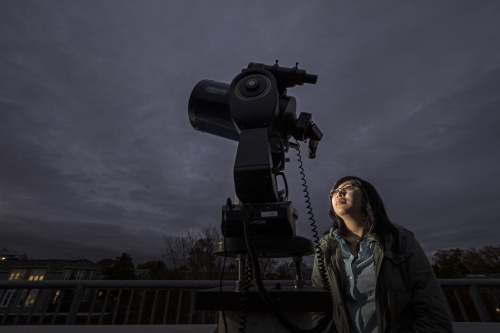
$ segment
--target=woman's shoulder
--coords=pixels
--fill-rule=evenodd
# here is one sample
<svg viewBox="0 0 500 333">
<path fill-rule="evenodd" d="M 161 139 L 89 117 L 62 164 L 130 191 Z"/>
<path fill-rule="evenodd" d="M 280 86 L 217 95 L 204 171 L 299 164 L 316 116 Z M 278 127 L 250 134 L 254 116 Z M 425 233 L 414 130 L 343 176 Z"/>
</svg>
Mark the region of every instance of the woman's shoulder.
<svg viewBox="0 0 500 333">
<path fill-rule="evenodd" d="M 410 238 L 415 238 L 414 233 L 400 225 L 394 224 L 396 230 L 399 238 L 406 239 L 412 237 Z"/>
<path fill-rule="evenodd" d="M 332 228 L 330 228 L 330 229 L 326 231 L 320 239 L 319 242 L 320 246 L 331 247 L 336 241 L 335 237 L 332 236 L 332 235 L 335 230 Z"/>
<path fill-rule="evenodd" d="M 321 238 L 321 239 L 326 240 L 332 237 L 332 233 L 337 229 L 335 229 L 332 227 L 329 228 L 329 229 L 324 232 Z"/>
<path fill-rule="evenodd" d="M 421 247 L 413 232 L 399 225 L 395 225 L 397 232 L 397 240 L 395 246 L 399 246 L 400 250 L 397 252 L 402 252 L 406 253 L 410 252 L 412 253 L 417 251 Z"/>
</svg>

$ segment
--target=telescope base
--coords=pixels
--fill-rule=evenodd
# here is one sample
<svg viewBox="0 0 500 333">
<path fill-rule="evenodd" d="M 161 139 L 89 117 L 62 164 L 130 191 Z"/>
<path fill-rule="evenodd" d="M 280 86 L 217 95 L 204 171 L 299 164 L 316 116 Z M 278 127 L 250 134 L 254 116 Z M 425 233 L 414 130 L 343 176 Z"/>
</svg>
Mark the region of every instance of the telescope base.
<svg viewBox="0 0 500 333">
<path fill-rule="evenodd" d="M 295 257 L 313 255 L 315 252 L 315 248 L 313 242 L 305 237 L 297 236 L 269 235 L 256 235 L 255 239 L 254 239 L 257 256 L 263 258 L 280 258 Z M 224 249 L 224 239 L 221 240 L 215 244 L 214 254 L 221 256 L 225 256 L 225 251 L 228 257 L 236 257 L 239 255 L 247 253 L 247 248 L 245 240 L 243 236 L 237 237 L 226 237 L 226 252 Z"/>
<path fill-rule="evenodd" d="M 295 325 L 304 329 L 312 329 L 312 312 L 327 311 L 331 308 L 331 298 L 327 291 L 309 286 L 305 288 L 295 288 L 291 286 L 281 286 L 279 289 L 273 288 L 268 285 L 266 289 L 280 311 Z M 197 291 L 195 309 L 201 311 L 208 310 L 215 311 L 219 311 L 219 332 L 224 332 L 224 322 L 222 316 L 222 310 L 224 310 L 229 333 L 237 333 L 239 328 L 242 291 L 236 290 L 232 287 L 223 287 L 222 294 L 219 288 L 215 288 L 202 290 Z M 288 332 L 279 322 L 275 317 L 271 310 L 263 301 L 256 287 L 250 287 L 244 303 L 248 315 L 247 320 L 247 333 L 254 332 Z M 267 280 L 267 284 L 272 281 Z"/>
</svg>

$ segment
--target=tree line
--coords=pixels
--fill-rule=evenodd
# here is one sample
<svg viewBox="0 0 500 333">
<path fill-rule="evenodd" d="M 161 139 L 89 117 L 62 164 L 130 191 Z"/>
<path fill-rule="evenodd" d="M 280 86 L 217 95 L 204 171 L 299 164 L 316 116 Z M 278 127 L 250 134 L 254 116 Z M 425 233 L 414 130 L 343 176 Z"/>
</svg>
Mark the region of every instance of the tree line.
<svg viewBox="0 0 500 333">
<path fill-rule="evenodd" d="M 149 272 L 147 278 L 159 280 L 219 280 L 224 270 L 224 279 L 236 280 L 238 276 L 238 264 L 235 258 L 227 257 L 225 261 L 223 256 L 214 255 L 215 245 L 223 237 L 219 229 L 214 226 L 206 226 L 196 230 L 188 230 L 177 236 L 163 236 L 161 250 L 158 259 L 137 265 L 137 269 Z M 99 261 L 103 268 L 102 272 L 105 279 L 114 280 L 128 280 L 137 278 L 130 254 L 124 253 L 115 259 L 106 258 Z M 289 279 L 287 269 L 279 260 L 271 258 L 261 258 L 260 262 L 263 279 Z"/>
<path fill-rule="evenodd" d="M 215 244 L 222 239 L 221 231 L 214 226 L 205 226 L 200 229 L 186 231 L 176 236 L 163 235 L 161 251 L 158 258 L 136 266 L 138 270 L 148 271 L 148 279 L 169 280 L 199 280 L 203 279 L 210 280 L 220 279 L 222 273 L 224 270 L 224 278 L 234 280 L 238 279 L 238 267 L 235 258 L 226 258 L 214 255 Z M 432 259 L 434 272 L 438 278 L 460 278 L 473 274 L 489 276 L 500 274 L 500 246 L 486 246 L 480 249 L 472 248 L 464 250 L 458 248 L 437 250 Z M 99 261 L 103 268 L 102 272 L 105 279 L 120 280 L 137 278 L 131 255 L 124 253 L 119 257 L 113 260 L 108 258 Z M 264 258 L 260 260 L 264 279 L 290 279 L 286 266 L 276 259 Z"/>
<path fill-rule="evenodd" d="M 433 268 L 438 278 L 461 278 L 470 275 L 476 275 L 495 276 L 500 274 L 500 246 L 485 246 L 484 248 L 480 249 L 471 248 L 464 250 L 458 248 L 445 250 L 438 250 L 433 256 Z"/>
</svg>

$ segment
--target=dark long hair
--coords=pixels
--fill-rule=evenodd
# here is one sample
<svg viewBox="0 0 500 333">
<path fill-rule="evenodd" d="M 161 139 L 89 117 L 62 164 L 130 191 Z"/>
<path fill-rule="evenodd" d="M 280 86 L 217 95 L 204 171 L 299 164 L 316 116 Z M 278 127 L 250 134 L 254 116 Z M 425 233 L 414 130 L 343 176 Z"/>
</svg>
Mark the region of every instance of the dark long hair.
<svg viewBox="0 0 500 333">
<path fill-rule="evenodd" d="M 347 181 L 350 181 L 351 183 L 362 191 L 362 212 L 366 223 L 363 236 L 368 233 L 377 235 L 384 238 L 390 234 L 396 235 L 397 231 L 396 227 L 390 220 L 386 212 L 382 199 L 372 184 L 355 176 L 346 176 L 338 180 L 333 186 L 332 190 L 337 189 L 342 184 Z M 332 196 L 330 193 L 329 197 L 330 205 L 329 214 L 333 223 L 332 228 L 337 231 L 340 236 L 347 236 L 347 228 L 342 218 L 335 213 L 332 203 Z"/>
</svg>

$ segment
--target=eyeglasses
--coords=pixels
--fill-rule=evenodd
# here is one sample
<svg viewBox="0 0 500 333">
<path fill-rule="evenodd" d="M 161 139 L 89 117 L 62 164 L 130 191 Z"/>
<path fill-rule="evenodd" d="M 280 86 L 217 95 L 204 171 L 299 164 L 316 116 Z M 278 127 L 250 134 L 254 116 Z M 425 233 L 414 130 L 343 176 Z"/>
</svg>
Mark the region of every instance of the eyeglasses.
<svg viewBox="0 0 500 333">
<path fill-rule="evenodd" d="M 344 193 L 348 191 L 351 191 L 358 187 L 350 183 L 350 185 L 346 185 L 340 188 L 335 189 L 330 191 L 330 197 L 332 197 L 341 192 Z"/>
</svg>

